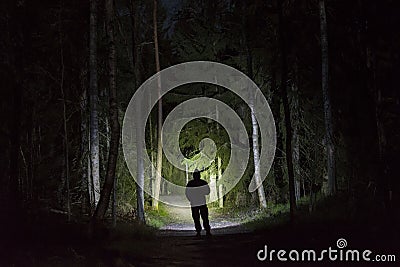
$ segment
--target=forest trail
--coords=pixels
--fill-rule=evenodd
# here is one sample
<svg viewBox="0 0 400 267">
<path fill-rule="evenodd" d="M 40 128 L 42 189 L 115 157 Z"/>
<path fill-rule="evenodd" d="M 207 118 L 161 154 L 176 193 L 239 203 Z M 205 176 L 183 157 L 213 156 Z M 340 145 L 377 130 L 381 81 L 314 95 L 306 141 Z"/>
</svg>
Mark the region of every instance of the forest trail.
<svg viewBox="0 0 400 267">
<path fill-rule="evenodd" d="M 344 221 L 318 221 L 300 220 L 296 223 L 284 222 L 251 232 L 239 226 L 212 229 L 213 237 L 207 237 L 203 234 L 200 238 L 194 237 L 194 230 L 161 230 L 155 233 L 151 231 L 146 233 L 146 228 L 128 223 L 120 223 L 115 232 L 102 228 L 97 237 L 90 238 L 86 237 L 87 224 L 80 224 L 61 223 L 53 218 L 52 224 L 39 221 L 35 223 L 21 224 L 18 228 L 18 236 L 13 235 L 5 236 L 4 245 L 0 251 L 0 266 L 7 266 L 267 266 L 288 266 L 276 261 L 259 262 L 257 258 L 258 251 L 268 244 L 268 249 L 282 249 L 311 248 L 319 250 L 334 246 L 339 238 L 344 238 L 349 242 L 349 246 L 368 249 L 375 252 L 392 254 L 398 252 L 398 233 L 390 231 L 394 227 L 387 227 L 378 229 L 369 227 L 367 223 L 359 225 L 348 224 Z M 296 262 L 295 266 L 317 266 L 312 262 Z M 326 261 L 322 266 L 338 266 L 340 263 Z M 357 263 L 353 262 L 350 266 L 363 266 L 363 262 Z M 384 264 L 378 266 L 397 266 L 392 263 Z M 48 217 L 46 222 L 50 221 Z"/>
<path fill-rule="evenodd" d="M 384 251 L 388 253 L 395 253 L 397 246 L 396 238 L 392 237 L 385 241 L 378 240 L 382 233 L 370 231 L 343 224 L 325 223 L 304 223 L 294 224 L 286 223 L 281 225 L 260 231 L 241 233 L 214 232 L 212 237 L 203 236 L 199 238 L 193 236 L 183 236 L 178 233 L 186 231 L 175 231 L 175 235 L 158 235 L 154 238 L 140 243 L 140 247 L 145 246 L 141 255 L 135 254 L 130 247 L 121 248 L 118 252 L 114 251 L 108 255 L 115 257 L 110 261 L 117 266 L 116 261 L 122 264 L 118 266 L 288 266 L 365 266 L 365 262 L 342 262 L 325 260 L 319 265 L 312 261 L 298 262 L 279 262 L 276 258 L 272 261 L 259 261 L 256 254 L 267 245 L 269 249 L 284 249 L 288 251 L 294 249 L 315 249 L 319 251 L 335 245 L 338 239 L 345 237 L 352 247 L 367 248 L 373 251 Z M 397 266 L 392 262 L 382 263 L 378 266 Z M 131 239 L 127 244 L 133 244 Z"/>
<path fill-rule="evenodd" d="M 167 204 L 166 209 L 170 216 L 174 221 L 160 228 L 159 235 L 164 236 L 190 236 L 194 235 L 194 224 L 191 215 L 191 209 L 188 207 L 179 207 L 168 205 Z M 246 233 L 250 230 L 241 225 L 238 219 L 228 217 L 220 214 L 213 208 L 209 208 L 210 225 L 213 233 L 218 234 L 231 234 Z"/>
<path fill-rule="evenodd" d="M 252 252 L 256 251 L 256 247 L 253 233 L 233 234 L 218 232 L 210 238 L 203 236 L 200 239 L 192 236 L 166 236 L 160 237 L 161 245 L 157 256 L 150 259 L 145 263 L 137 264 L 140 266 L 253 266 L 256 262 L 256 255 Z"/>
</svg>

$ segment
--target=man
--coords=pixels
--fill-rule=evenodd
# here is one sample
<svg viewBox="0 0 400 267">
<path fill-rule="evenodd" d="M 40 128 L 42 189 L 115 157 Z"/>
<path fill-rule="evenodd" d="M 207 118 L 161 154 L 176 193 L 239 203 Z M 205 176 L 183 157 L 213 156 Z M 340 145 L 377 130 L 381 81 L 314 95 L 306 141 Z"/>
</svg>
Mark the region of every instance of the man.
<svg viewBox="0 0 400 267">
<path fill-rule="evenodd" d="M 191 206 L 192 217 L 194 221 L 195 227 L 197 233 L 196 236 L 200 237 L 202 228 L 200 222 L 200 215 L 203 222 L 203 226 L 206 231 L 206 236 L 211 236 L 208 215 L 208 209 L 206 204 L 206 200 L 205 196 L 210 193 L 210 189 L 208 183 L 204 180 L 200 179 L 200 172 L 196 169 L 193 174 L 193 180 L 189 181 L 186 187 L 186 196 L 190 202 Z"/>
</svg>

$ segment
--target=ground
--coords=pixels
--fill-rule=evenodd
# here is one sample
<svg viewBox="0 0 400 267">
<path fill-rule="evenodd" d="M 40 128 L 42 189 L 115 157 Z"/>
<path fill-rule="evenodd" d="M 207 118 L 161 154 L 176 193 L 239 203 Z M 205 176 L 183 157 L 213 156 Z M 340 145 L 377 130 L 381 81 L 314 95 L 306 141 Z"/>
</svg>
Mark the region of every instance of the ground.
<svg viewBox="0 0 400 267">
<path fill-rule="evenodd" d="M 236 224 L 238 219 L 233 216 L 221 216 L 211 213 L 211 220 L 214 227 L 212 238 L 203 237 L 195 238 L 189 210 L 171 209 L 172 215 L 181 218 L 178 223 L 165 225 L 163 229 L 158 230 L 133 222 L 118 222 L 117 228 L 99 227 L 93 234 L 88 233 L 87 222 L 72 221 L 68 224 L 63 216 L 43 215 L 34 218 L 21 218 L 18 223 L 5 224 L 1 229 L 5 230 L 0 241 L 0 266 L 154 266 L 287 266 L 289 262 L 265 261 L 257 261 L 257 252 L 267 245 L 269 249 L 314 249 L 319 251 L 331 247 L 336 248 L 336 241 L 341 238 L 347 239 L 348 249 L 372 250 L 374 254 L 395 254 L 397 261 L 393 263 L 373 263 L 365 265 L 365 262 L 333 262 L 325 261 L 321 264 L 296 262 L 295 266 L 397 266 L 400 258 L 398 246 L 399 238 L 398 220 L 394 218 L 385 218 L 374 213 L 369 215 L 357 214 L 350 217 L 345 209 L 333 209 L 338 206 L 337 200 L 326 206 L 320 206 L 314 214 L 309 214 L 307 209 L 299 210 L 294 222 L 290 221 L 287 213 L 268 217 L 258 217 L 257 223 Z"/>
<path fill-rule="evenodd" d="M 216 231 L 210 239 L 204 236 L 200 238 L 182 234 L 183 231 L 169 231 L 158 234 L 144 253 L 145 257 L 138 257 L 128 246 L 128 250 L 120 249 L 107 251 L 114 256 L 113 264 L 120 262 L 122 267 L 129 264 L 135 266 L 288 266 L 288 262 L 269 261 L 259 262 L 256 256 L 258 251 L 266 245 L 273 249 L 314 249 L 318 250 L 330 247 L 336 248 L 336 241 L 340 238 L 345 238 L 350 248 L 369 249 L 376 253 L 385 253 L 398 254 L 395 243 L 396 237 L 383 236 L 380 231 L 375 232 L 365 229 L 361 226 L 357 229 L 353 225 L 339 224 L 300 224 L 296 225 L 286 224 L 270 229 L 245 233 L 240 233 L 240 229 L 231 228 L 230 232 Z M 312 262 L 297 262 L 291 265 L 300 266 L 365 266 L 365 262 L 341 262 L 332 262 L 326 261 L 318 265 Z M 378 266 L 397 266 L 392 263 L 382 263 Z"/>
<path fill-rule="evenodd" d="M 191 216 L 191 209 L 187 207 L 185 209 L 184 207 L 166 206 L 166 210 L 171 221 L 161 227 L 160 226 L 161 235 L 172 235 L 189 236 L 194 234 L 194 225 L 193 220 Z M 210 225 L 214 233 L 243 233 L 248 232 L 248 229 L 241 225 L 242 220 L 238 217 L 234 218 L 218 212 L 218 209 L 213 208 L 209 208 Z"/>
</svg>

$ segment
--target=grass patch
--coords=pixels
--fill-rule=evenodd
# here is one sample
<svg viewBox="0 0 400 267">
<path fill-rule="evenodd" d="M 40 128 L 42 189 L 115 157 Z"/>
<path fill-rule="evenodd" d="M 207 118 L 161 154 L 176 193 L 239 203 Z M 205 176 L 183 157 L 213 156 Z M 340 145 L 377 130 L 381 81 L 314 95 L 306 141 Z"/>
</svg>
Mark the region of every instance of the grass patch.
<svg viewBox="0 0 400 267">
<path fill-rule="evenodd" d="M 304 197 L 297 201 L 297 208 L 295 218 L 295 224 L 310 223 L 323 223 L 335 221 L 341 221 L 349 219 L 347 210 L 346 209 L 346 202 L 340 196 L 330 197 L 318 196 L 316 206 L 313 212 L 309 212 L 309 197 Z M 265 209 L 259 210 L 252 215 L 254 216 L 243 222 L 245 226 L 254 231 L 271 229 L 272 228 L 290 223 L 290 208 L 289 204 L 275 204 L 269 206 Z"/>
<path fill-rule="evenodd" d="M 272 228 L 278 225 L 287 223 L 290 219 L 289 212 L 289 204 L 274 204 L 269 206 L 265 209 L 260 209 L 253 213 L 251 217 L 247 218 L 243 223 L 244 226 L 250 229 L 255 231 L 255 230 Z"/>
<path fill-rule="evenodd" d="M 174 223 L 174 219 L 171 217 L 164 204 L 160 203 L 159 202 L 158 210 L 154 210 L 151 206 L 146 209 L 146 223 L 150 226 L 158 229 L 170 223 Z"/>
<path fill-rule="evenodd" d="M 113 229 L 111 229 L 111 235 L 112 239 L 124 238 L 139 239 L 144 239 L 151 238 L 155 237 L 156 229 L 150 225 L 143 224 L 143 223 L 137 220 L 133 221 L 128 223 L 118 222 L 116 227 Z"/>
</svg>

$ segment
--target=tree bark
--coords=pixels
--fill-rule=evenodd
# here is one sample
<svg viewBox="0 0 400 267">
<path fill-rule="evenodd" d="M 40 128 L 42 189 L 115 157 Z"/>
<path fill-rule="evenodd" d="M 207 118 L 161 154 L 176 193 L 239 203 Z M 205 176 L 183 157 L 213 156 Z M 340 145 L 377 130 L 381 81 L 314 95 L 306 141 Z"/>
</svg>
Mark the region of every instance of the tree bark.
<svg viewBox="0 0 400 267">
<path fill-rule="evenodd" d="M 250 108 L 251 112 L 252 128 L 252 146 L 253 150 L 254 168 L 254 173 L 256 181 L 256 182 L 259 186 L 257 189 L 260 207 L 262 208 L 266 208 L 267 204 L 263 185 L 261 182 L 260 171 L 260 162 L 259 151 L 258 136 L 259 138 L 258 131 L 258 126 L 253 105 L 251 105 Z"/>
<path fill-rule="evenodd" d="M 139 31 L 140 27 L 140 19 L 138 9 L 139 8 L 135 8 L 134 0 L 130 0 L 130 11 L 132 30 L 132 64 L 134 68 L 135 82 L 136 89 L 140 86 L 142 81 L 140 67 L 141 55 L 139 47 L 140 39 Z M 137 217 L 141 222 L 145 223 L 144 202 L 144 172 L 143 153 L 144 147 L 138 143 L 137 150 L 137 179 L 136 190 L 137 212 Z M 146 126 L 141 125 L 137 125 L 136 128 L 137 140 L 142 140 L 142 133 L 140 130 Z M 141 107 L 136 107 L 137 112 L 136 116 L 140 116 L 141 111 Z"/>
<path fill-rule="evenodd" d="M 384 122 L 383 111 L 385 103 L 381 86 L 378 82 L 377 75 L 376 41 L 377 41 L 374 29 L 369 19 L 374 14 L 370 14 L 371 10 L 362 5 L 362 1 L 358 1 L 358 7 L 361 11 L 360 21 L 363 22 L 363 27 L 359 34 L 360 47 L 362 47 L 361 54 L 364 61 L 360 64 L 364 65 L 365 84 L 364 85 L 368 90 L 372 98 L 374 104 L 373 109 L 374 109 L 377 143 L 377 155 L 378 169 L 380 173 L 379 179 L 372 177 L 371 178 L 379 192 L 379 197 L 383 198 L 383 202 L 389 201 L 388 206 L 385 207 L 391 207 L 393 198 L 392 179 L 393 175 L 389 175 L 386 155 L 387 145 L 386 134 Z"/>
<path fill-rule="evenodd" d="M 336 193 L 335 159 L 334 155 L 335 153 L 335 149 L 333 139 L 333 121 L 332 116 L 331 103 L 329 91 L 329 71 L 328 58 L 329 60 L 328 51 L 327 22 L 325 7 L 325 0 L 319 0 L 320 19 L 321 41 L 322 75 L 322 88 L 324 109 L 325 129 L 325 135 L 327 158 L 328 187 L 328 194 L 332 195 Z"/>
<path fill-rule="evenodd" d="M 253 152 L 254 172 L 256 184 L 260 186 L 257 189 L 259 204 L 261 208 L 266 208 L 267 204 L 263 184 L 261 183 L 260 170 L 259 144 L 258 141 L 259 137 L 258 130 L 258 124 L 256 119 L 254 107 L 254 103 L 256 100 L 256 94 L 251 96 L 251 102 L 249 105 L 251 113 L 252 133 L 252 148 Z M 246 33 L 247 30 L 246 9 L 247 8 L 246 3 L 243 3 L 242 28 L 242 36 L 246 53 L 247 69 L 247 74 L 250 79 L 253 79 L 253 68 L 252 55 L 247 34 Z"/>
<path fill-rule="evenodd" d="M 25 56 L 24 58 L 25 49 L 25 35 L 24 28 L 26 19 L 26 2 L 19 3 L 15 2 L 10 2 L 12 5 L 12 13 L 6 20 L 9 26 L 7 34 L 3 34 L 2 38 L 7 38 L 10 49 L 10 54 L 6 53 L 7 60 L 9 64 L 10 68 L 4 77 L 6 88 L 10 88 L 10 100 L 13 116 L 9 116 L 10 134 L 10 141 L 9 156 L 10 160 L 9 171 L 9 179 L 4 186 L 8 185 L 9 193 L 8 203 L 4 204 L 8 209 L 9 222 L 18 222 L 20 218 L 22 202 L 21 193 L 19 186 L 20 182 L 20 160 L 21 130 L 22 112 L 24 105 L 22 100 L 24 93 L 24 79 L 25 75 L 24 66 Z M 19 233 L 21 229 L 10 229 L 14 231 Z"/>
<path fill-rule="evenodd" d="M 137 217 L 141 222 L 145 222 L 144 205 L 144 167 L 143 159 L 144 147 L 143 147 L 141 142 L 137 142 L 137 177 L 138 175 L 137 184 L 137 188 L 136 192 L 137 196 Z M 143 140 L 141 128 L 145 126 L 139 124 L 136 126 L 138 130 L 136 132 L 138 140 Z M 141 113 L 141 107 L 136 107 L 138 117 Z"/>
<path fill-rule="evenodd" d="M 300 200 L 301 187 L 300 166 L 300 153 L 299 132 L 299 128 L 300 124 L 299 123 L 300 115 L 299 104 L 298 87 L 297 82 L 298 84 L 297 73 L 297 66 L 298 65 L 294 64 L 293 79 L 293 83 L 291 87 L 292 88 L 291 101 L 291 110 L 293 130 L 292 142 L 293 150 L 292 159 L 293 157 L 293 162 L 295 186 L 295 194 L 296 202 Z"/>
<path fill-rule="evenodd" d="M 149 116 L 149 123 L 150 147 L 151 148 L 149 152 L 150 152 L 150 159 L 152 163 L 154 162 L 154 154 L 153 150 L 154 146 L 154 143 L 153 138 L 154 140 L 153 133 L 153 122 L 151 114 Z M 151 165 L 151 171 L 150 184 L 149 186 L 151 191 L 150 194 L 153 194 L 154 188 L 155 172 L 155 168 L 154 164 L 152 164 Z M 150 97 L 149 99 L 149 107 L 150 105 Z"/>
<path fill-rule="evenodd" d="M 278 203 L 285 203 L 285 193 L 283 190 L 285 186 L 284 178 L 283 161 L 283 139 L 281 125 L 282 116 L 281 115 L 281 95 L 278 88 L 276 80 L 277 72 L 275 65 L 275 58 L 272 64 L 274 65 L 272 72 L 271 85 L 273 93 L 274 91 L 274 95 L 272 98 L 272 103 L 271 107 L 274 115 L 276 131 L 277 139 L 277 145 L 275 155 L 274 163 L 273 167 L 275 179 L 275 183 L 279 189 L 279 194 Z"/>
<path fill-rule="evenodd" d="M 286 160 L 288 173 L 289 187 L 289 191 L 290 215 L 293 222 L 295 216 L 296 210 L 295 190 L 294 183 L 294 174 L 292 158 L 292 128 L 290 112 L 290 108 L 288 99 L 287 88 L 287 56 L 286 45 L 285 30 L 284 26 L 282 4 L 283 0 L 278 0 L 279 33 L 279 37 L 281 52 L 281 94 L 284 110 L 285 119 L 286 137 Z"/>
<path fill-rule="evenodd" d="M 90 0 L 90 25 L 89 64 L 89 77 L 90 105 L 90 147 L 91 169 L 91 173 L 93 184 L 94 202 L 90 204 L 95 208 L 100 198 L 100 163 L 99 159 L 100 155 L 99 146 L 99 132 L 98 111 L 98 107 L 97 62 L 97 0 Z"/>
<path fill-rule="evenodd" d="M 217 181 L 218 189 L 219 207 L 222 208 L 223 208 L 223 184 L 219 184 L 219 181 L 221 181 L 222 175 L 222 162 L 220 157 L 218 157 L 217 160 Z M 218 119 L 218 114 L 217 117 Z M 218 130 L 219 132 L 219 129 Z"/>
<path fill-rule="evenodd" d="M 255 96 L 252 96 L 252 103 L 250 103 L 251 118 L 252 126 L 252 145 L 254 165 L 254 173 L 256 182 L 258 186 L 257 191 L 260 207 L 266 209 L 267 205 L 263 184 L 261 183 L 260 170 L 259 144 L 258 141 L 259 137 L 258 130 L 258 125 L 255 114 L 254 105 L 255 100 L 256 102 Z M 249 47 L 247 47 L 247 65 L 249 77 L 253 79 L 252 57 L 251 52 Z"/>
<path fill-rule="evenodd" d="M 66 102 L 65 98 L 64 85 L 64 75 L 65 71 L 64 60 L 63 49 L 62 28 L 62 20 L 61 16 L 62 10 L 62 1 L 60 1 L 59 22 L 59 34 L 60 56 L 61 74 L 60 81 L 60 87 L 61 95 L 63 103 L 63 121 L 64 139 L 64 143 L 65 177 L 65 181 L 67 189 L 67 211 L 68 221 L 72 220 L 71 219 L 70 194 L 69 167 L 69 149 L 68 144 L 69 144 L 68 140 L 67 117 Z"/>
<path fill-rule="evenodd" d="M 157 162 L 157 167 L 155 183 L 154 189 L 155 197 L 153 201 L 152 205 L 154 209 L 158 210 L 158 200 L 160 193 L 161 180 L 162 172 L 162 159 L 163 155 L 162 150 L 162 136 L 161 132 L 162 126 L 162 116 L 163 118 L 162 110 L 161 87 L 161 82 L 159 77 L 157 81 L 158 83 L 158 92 L 159 96 L 158 107 L 158 128 Z M 158 41 L 157 24 L 157 0 L 154 0 L 153 17 L 154 42 L 155 52 L 155 56 L 156 70 L 157 74 L 160 70 L 159 49 Z"/>
<path fill-rule="evenodd" d="M 188 167 L 188 163 L 185 163 L 185 171 L 186 185 L 189 181 L 189 176 Z"/>
<path fill-rule="evenodd" d="M 113 183 L 112 201 L 112 225 L 115 229 L 117 222 L 117 212 L 116 214 L 117 205 L 116 198 L 117 190 L 116 185 L 117 187 L 117 177 L 115 177 Z"/>
<path fill-rule="evenodd" d="M 111 194 L 114 184 L 116 164 L 117 163 L 120 134 L 120 127 L 118 117 L 117 91 L 116 84 L 116 53 L 114 35 L 114 4 L 113 0 L 105 0 L 106 14 L 106 26 L 109 44 L 108 45 L 109 49 L 108 60 L 109 82 L 109 101 L 110 123 L 111 134 L 110 143 L 105 180 L 102 190 L 99 202 L 96 209 L 94 216 L 96 219 L 100 220 L 104 219 L 109 203 Z"/>
<path fill-rule="evenodd" d="M 89 205 L 89 213 L 92 214 L 92 203 L 94 203 L 93 184 L 90 167 L 90 145 L 89 141 L 90 137 L 90 134 L 88 130 L 87 102 L 87 91 L 84 83 L 83 78 L 85 74 L 82 68 L 81 80 L 82 88 L 82 93 L 80 102 L 81 114 L 81 157 L 82 179 L 83 188 L 82 192 L 87 192 L 82 194 L 84 198 L 88 200 L 84 203 Z"/>
</svg>

